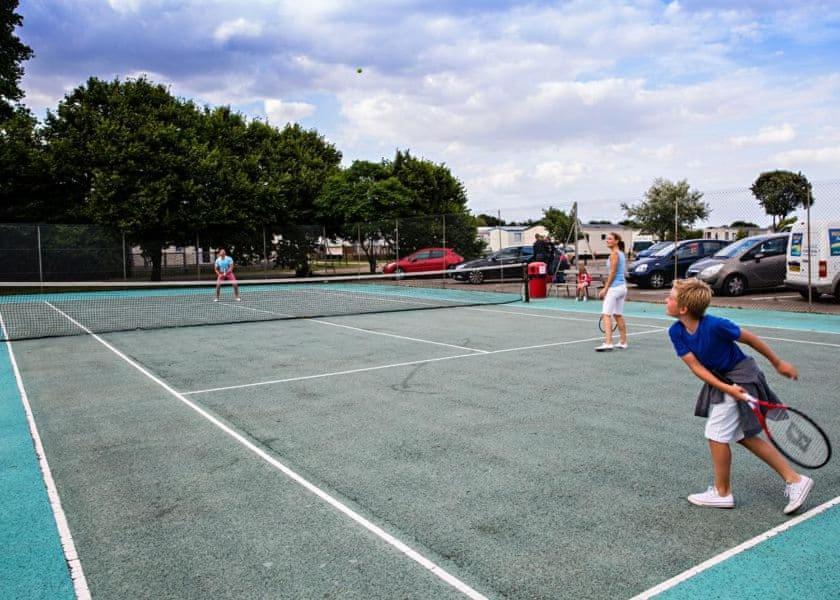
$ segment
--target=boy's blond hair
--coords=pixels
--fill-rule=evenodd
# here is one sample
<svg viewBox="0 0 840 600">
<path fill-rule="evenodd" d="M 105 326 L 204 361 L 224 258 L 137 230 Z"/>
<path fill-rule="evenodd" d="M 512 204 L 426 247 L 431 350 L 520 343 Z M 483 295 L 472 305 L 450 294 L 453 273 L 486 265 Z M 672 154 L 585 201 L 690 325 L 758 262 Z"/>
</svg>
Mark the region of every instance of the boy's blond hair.
<svg viewBox="0 0 840 600">
<path fill-rule="evenodd" d="M 674 280 L 673 287 L 676 292 L 676 300 L 678 308 L 686 308 L 689 314 L 698 319 L 703 316 L 712 299 L 712 291 L 708 284 L 696 278 Z"/>
</svg>

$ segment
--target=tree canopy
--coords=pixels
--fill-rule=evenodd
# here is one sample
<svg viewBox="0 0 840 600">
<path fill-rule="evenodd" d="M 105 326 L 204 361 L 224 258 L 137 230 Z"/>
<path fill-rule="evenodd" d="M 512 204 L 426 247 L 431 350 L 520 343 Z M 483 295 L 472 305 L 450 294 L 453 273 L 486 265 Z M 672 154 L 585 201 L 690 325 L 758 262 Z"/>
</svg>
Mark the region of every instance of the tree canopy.
<svg viewBox="0 0 840 600">
<path fill-rule="evenodd" d="M 637 222 L 640 227 L 664 240 L 674 240 L 675 221 L 681 239 L 688 232 L 696 221 L 706 219 L 711 211 L 709 206 L 702 201 L 703 194 L 696 190 L 692 190 L 685 179 L 675 183 L 661 178 L 655 180 L 652 186 L 646 191 L 644 200 L 633 206 L 623 203 L 621 207 L 629 218 Z"/>
<path fill-rule="evenodd" d="M 15 112 L 15 106 L 24 95 L 19 85 L 24 72 L 22 63 L 30 58 L 33 54 L 32 49 L 23 43 L 15 34 L 15 29 L 22 25 L 23 19 L 16 11 L 19 4 L 19 0 L 4 0 L 0 5 L 0 121 L 7 119 Z"/>
<path fill-rule="evenodd" d="M 789 171 L 778 170 L 763 173 L 758 177 L 750 189 L 768 215 L 772 217 L 774 231 L 780 231 L 790 224 L 785 218 L 799 206 L 806 207 L 814 201 L 811 195 L 812 187 L 810 183 L 802 173 L 794 173 Z"/>
</svg>

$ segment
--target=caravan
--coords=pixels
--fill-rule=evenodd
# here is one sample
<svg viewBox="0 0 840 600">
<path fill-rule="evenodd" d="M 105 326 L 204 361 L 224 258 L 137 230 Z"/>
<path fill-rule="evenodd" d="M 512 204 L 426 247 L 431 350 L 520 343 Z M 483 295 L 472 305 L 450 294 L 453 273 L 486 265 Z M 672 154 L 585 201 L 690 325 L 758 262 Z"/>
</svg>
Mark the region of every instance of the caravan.
<svg viewBox="0 0 840 600">
<path fill-rule="evenodd" d="M 820 294 L 831 294 L 840 302 L 840 221 L 811 221 L 810 242 L 805 222 L 798 222 L 793 225 L 787 250 L 787 263 L 785 285 L 797 291 L 804 297 L 808 298 L 809 278 L 810 273 L 810 286 L 813 297 L 817 298 Z"/>
</svg>

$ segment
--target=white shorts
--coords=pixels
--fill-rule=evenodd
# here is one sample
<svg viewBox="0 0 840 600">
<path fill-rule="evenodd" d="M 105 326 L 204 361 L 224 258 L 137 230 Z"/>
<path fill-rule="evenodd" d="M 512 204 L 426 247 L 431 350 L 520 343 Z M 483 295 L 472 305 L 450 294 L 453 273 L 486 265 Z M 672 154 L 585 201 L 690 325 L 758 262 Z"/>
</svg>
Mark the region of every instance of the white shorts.
<svg viewBox="0 0 840 600">
<path fill-rule="evenodd" d="M 627 294 L 627 289 L 626 285 L 619 285 L 608 289 L 603 301 L 602 314 L 607 315 L 622 315 L 623 313 L 624 302 Z"/>
<path fill-rule="evenodd" d="M 724 402 L 710 405 L 709 413 L 705 429 L 705 437 L 710 440 L 722 443 L 726 443 L 737 442 L 745 438 L 740 422 L 737 401 L 729 395 L 724 395 Z"/>
</svg>

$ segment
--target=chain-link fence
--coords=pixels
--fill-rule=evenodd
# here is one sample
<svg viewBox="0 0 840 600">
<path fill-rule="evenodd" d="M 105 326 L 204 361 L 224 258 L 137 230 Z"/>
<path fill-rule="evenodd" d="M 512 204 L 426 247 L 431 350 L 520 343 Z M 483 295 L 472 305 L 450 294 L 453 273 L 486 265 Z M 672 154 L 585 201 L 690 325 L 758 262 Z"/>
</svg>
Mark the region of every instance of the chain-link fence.
<svg viewBox="0 0 840 600">
<path fill-rule="evenodd" d="M 136 238 L 105 227 L 89 225 L 0 225 L 0 281 L 173 280 L 212 278 L 218 251 L 223 246 L 235 260 L 237 273 L 246 279 L 320 275 L 361 275 L 380 272 L 405 273 L 453 269 L 453 282 L 484 283 L 456 265 L 498 266 L 497 281 L 521 282 L 521 270 L 504 268 L 505 262 L 520 263 L 524 254 L 513 257 L 512 248 L 531 247 L 537 234 L 552 233 L 542 225 L 486 225 L 469 214 L 387 219 L 373 222 L 323 225 L 265 224 L 242 229 L 215 227 L 167 239 Z M 809 203 L 791 197 L 788 209 L 770 215 L 749 188 L 707 192 L 699 199 L 706 211 L 705 218 L 686 218 L 687 206 L 675 200 L 673 211 L 663 210 L 655 226 L 641 227 L 628 221 L 622 205 L 638 206 L 644 198 L 576 203 L 576 236 L 556 236 L 554 242 L 568 251 L 573 264 L 586 264 L 591 273 L 603 272 L 607 235 L 613 231 L 622 235 L 629 256 L 628 275 L 632 300 L 661 301 L 674 277 L 696 276 L 708 282 L 716 292 L 715 304 L 759 308 L 840 313 L 840 182 L 813 184 Z M 510 216 L 497 209 L 492 212 L 502 222 L 522 219 L 523 209 L 510 208 Z M 530 218 L 539 220 L 541 211 L 532 208 Z M 468 262 L 489 254 L 486 261 Z M 481 280 L 494 275 L 484 270 Z"/>
</svg>

